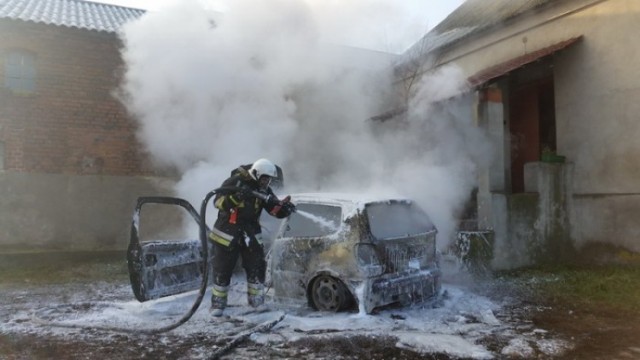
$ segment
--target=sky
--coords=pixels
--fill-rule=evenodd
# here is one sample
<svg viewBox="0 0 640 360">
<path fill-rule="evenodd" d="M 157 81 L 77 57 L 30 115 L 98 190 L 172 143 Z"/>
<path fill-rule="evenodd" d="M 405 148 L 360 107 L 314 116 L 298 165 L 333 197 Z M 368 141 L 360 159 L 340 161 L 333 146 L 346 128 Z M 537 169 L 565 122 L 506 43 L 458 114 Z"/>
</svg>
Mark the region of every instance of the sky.
<svg viewBox="0 0 640 360">
<path fill-rule="evenodd" d="M 313 8 L 324 14 L 324 19 L 336 29 L 336 33 L 329 35 L 327 41 L 341 44 L 387 52 L 398 53 L 405 50 L 429 30 L 433 28 L 451 12 L 465 1 L 463 0 L 306 0 Z M 182 0 L 91 0 L 97 2 L 106 3 L 155 11 L 162 9 Z M 226 7 L 223 0 L 201 0 L 206 2 L 211 8 L 223 11 Z"/>
</svg>

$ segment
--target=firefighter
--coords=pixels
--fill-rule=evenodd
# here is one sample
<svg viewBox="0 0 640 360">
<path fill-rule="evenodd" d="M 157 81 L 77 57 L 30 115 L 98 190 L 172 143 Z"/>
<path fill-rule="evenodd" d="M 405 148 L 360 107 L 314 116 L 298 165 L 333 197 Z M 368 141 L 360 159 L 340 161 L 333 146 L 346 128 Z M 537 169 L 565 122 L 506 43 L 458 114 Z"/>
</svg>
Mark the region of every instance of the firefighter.
<svg viewBox="0 0 640 360">
<path fill-rule="evenodd" d="M 232 272 L 240 255 L 242 258 L 242 265 L 246 274 L 248 303 L 254 308 L 263 306 L 264 300 L 264 285 L 266 269 L 266 264 L 259 220 L 263 207 L 270 215 L 280 218 L 285 218 L 295 211 L 295 207 L 288 196 L 280 201 L 269 186 L 272 179 L 278 176 L 277 167 L 267 159 L 259 159 L 251 165 L 243 165 L 232 171 L 231 176 L 223 182 L 222 187 L 233 187 L 232 192 L 222 191 L 214 199 L 214 204 L 218 211 L 218 216 L 209 238 L 213 243 L 213 283 L 211 305 L 212 316 L 221 316 L 227 304 L 228 293 Z"/>
</svg>

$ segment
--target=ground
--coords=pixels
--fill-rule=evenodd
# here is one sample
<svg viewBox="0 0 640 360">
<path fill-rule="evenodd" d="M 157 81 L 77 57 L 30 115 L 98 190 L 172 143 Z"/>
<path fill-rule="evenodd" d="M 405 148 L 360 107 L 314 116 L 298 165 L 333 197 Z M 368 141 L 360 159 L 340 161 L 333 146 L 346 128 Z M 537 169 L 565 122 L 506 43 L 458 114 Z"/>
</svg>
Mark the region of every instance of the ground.
<svg viewBox="0 0 640 360">
<path fill-rule="evenodd" d="M 173 297 L 142 303 L 136 302 L 129 286 L 123 253 L 107 253 L 13 254 L 0 256 L 0 319 L 0 359 L 91 359 L 107 357 L 121 359 L 206 359 L 219 355 L 224 359 L 487 359 L 640 359 L 640 316 L 636 306 L 619 306 L 618 302 L 629 303 L 627 298 L 591 302 L 566 296 L 563 291 L 579 293 L 570 286 L 576 282 L 561 282 L 562 278 L 572 274 L 567 272 L 527 272 L 477 277 L 462 273 L 445 279 L 442 301 L 429 304 L 419 304 L 406 308 L 387 308 L 372 316 L 355 312 L 343 314 L 316 313 L 306 307 L 270 303 L 271 310 L 263 313 L 249 313 L 244 298 L 242 276 L 235 277 L 230 307 L 224 319 L 212 320 L 208 313 L 208 297 L 190 321 L 170 332 L 148 335 L 141 333 L 140 329 L 154 329 L 175 322 L 189 310 L 197 294 Z M 618 278 L 629 273 L 634 276 L 624 279 L 637 288 L 636 275 L 640 270 L 623 270 L 619 272 L 587 275 L 604 279 Z M 267 332 L 241 337 L 243 330 L 250 331 L 259 324 L 276 320 L 282 315 L 286 317 Z M 590 296 L 595 298 L 600 292 L 611 293 L 609 282 L 595 284 Z M 222 354 L 220 350 L 235 339 L 243 339 Z M 110 327 L 126 330 L 116 331 L 104 330 Z"/>
<path fill-rule="evenodd" d="M 555 332 L 564 336 L 574 342 L 574 348 L 569 351 L 562 357 L 568 359 L 640 359 L 640 339 L 637 334 L 640 330 L 640 317 L 636 314 L 627 314 L 605 309 L 581 309 L 565 304 L 557 304 L 548 310 L 535 314 L 531 320 L 536 324 L 551 329 Z"/>
</svg>

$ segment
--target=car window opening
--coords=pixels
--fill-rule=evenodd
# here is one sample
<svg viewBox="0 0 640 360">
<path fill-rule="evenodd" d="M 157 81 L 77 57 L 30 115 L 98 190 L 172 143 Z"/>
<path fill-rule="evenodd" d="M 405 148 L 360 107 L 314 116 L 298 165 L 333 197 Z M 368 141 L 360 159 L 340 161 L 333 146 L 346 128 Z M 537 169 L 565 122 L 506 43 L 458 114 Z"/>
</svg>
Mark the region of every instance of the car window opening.
<svg viewBox="0 0 640 360">
<path fill-rule="evenodd" d="M 434 226 L 424 211 L 413 203 L 399 202 L 392 202 L 390 203 L 374 203 L 366 205 L 367 215 L 372 235 L 378 239 L 388 239 L 423 234 L 434 230 Z"/>
<path fill-rule="evenodd" d="M 336 206 L 316 204 L 300 204 L 295 213 L 290 216 L 284 236 L 291 237 L 316 237 L 329 235 L 337 232 L 340 228 L 342 213 L 341 208 Z"/>
</svg>

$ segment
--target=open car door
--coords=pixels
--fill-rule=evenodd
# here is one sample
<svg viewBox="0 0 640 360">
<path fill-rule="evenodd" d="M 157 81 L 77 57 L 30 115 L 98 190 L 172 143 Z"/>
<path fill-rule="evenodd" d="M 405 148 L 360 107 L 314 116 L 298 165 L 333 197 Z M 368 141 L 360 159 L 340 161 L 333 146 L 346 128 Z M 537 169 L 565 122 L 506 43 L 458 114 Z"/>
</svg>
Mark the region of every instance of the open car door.
<svg viewBox="0 0 640 360">
<path fill-rule="evenodd" d="M 202 243 L 199 239 L 158 240 L 140 241 L 141 212 L 144 205 L 149 204 L 161 204 L 171 206 L 178 206 L 184 209 L 198 225 L 202 226 L 199 214 L 189 202 L 181 198 L 167 197 L 139 197 L 135 210 L 131 226 L 130 240 L 127 253 L 127 259 L 131 285 L 135 296 L 140 302 L 199 289 L 204 275 Z M 208 235 L 210 229 L 204 224 Z"/>
</svg>

